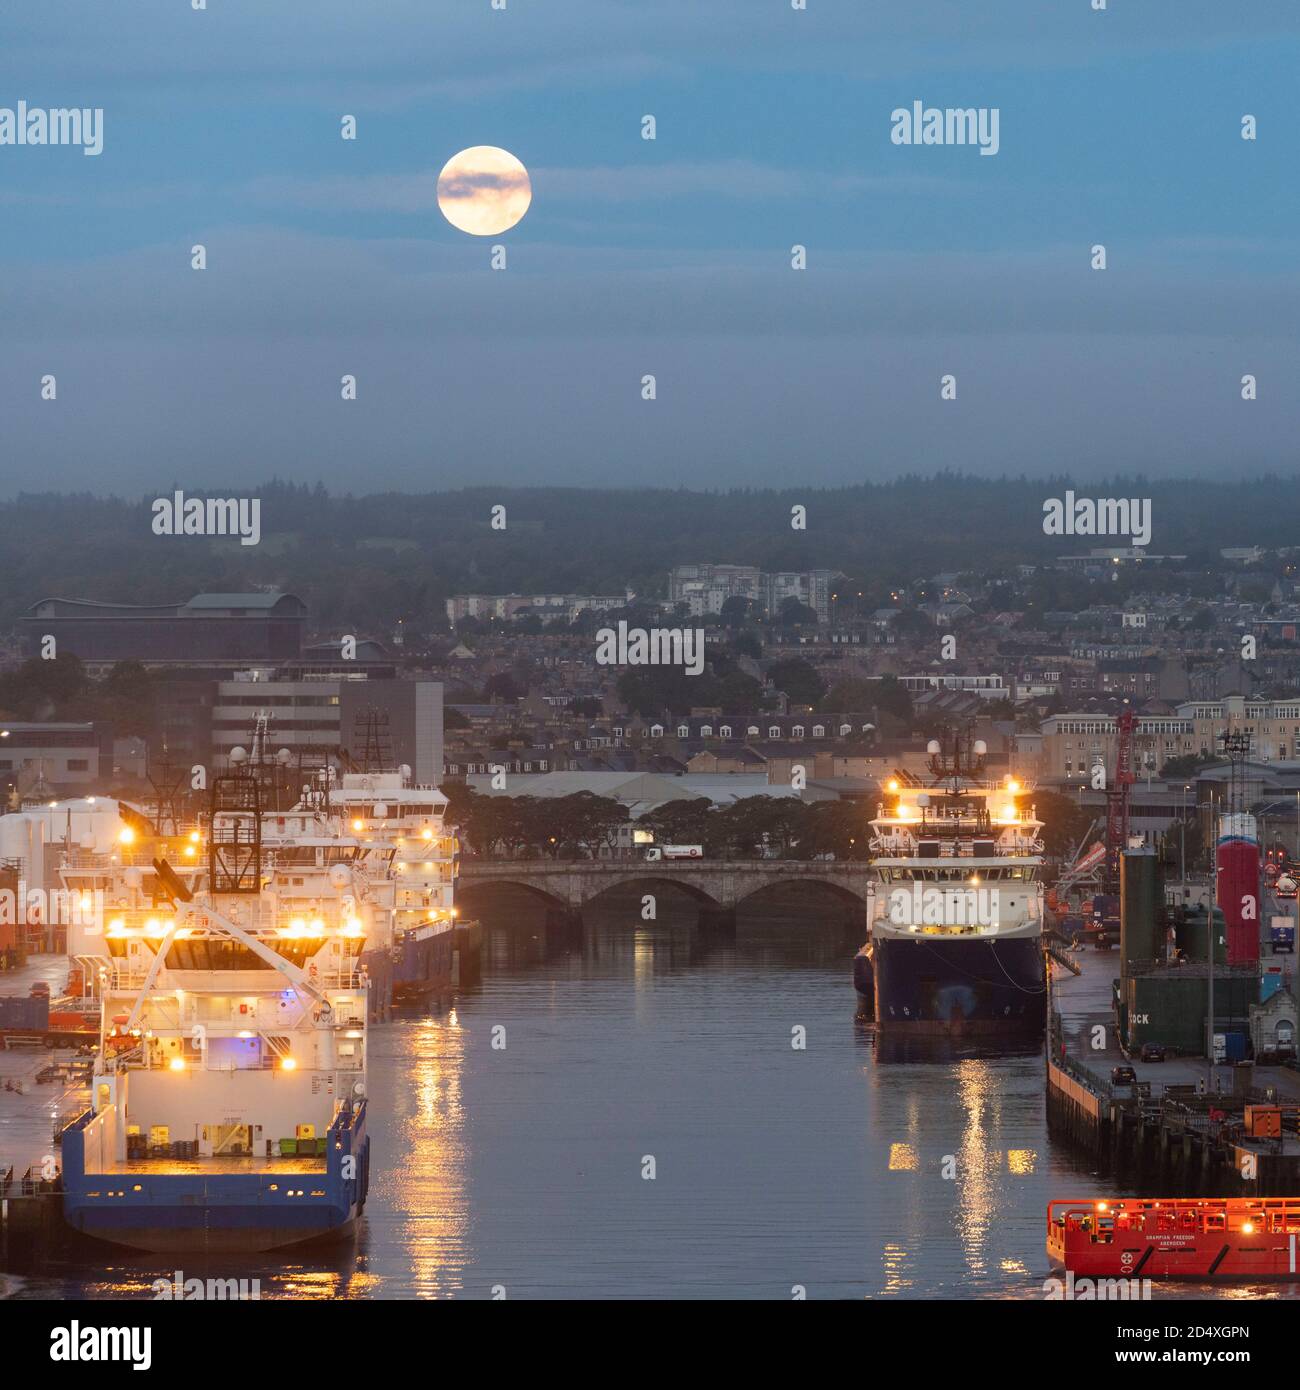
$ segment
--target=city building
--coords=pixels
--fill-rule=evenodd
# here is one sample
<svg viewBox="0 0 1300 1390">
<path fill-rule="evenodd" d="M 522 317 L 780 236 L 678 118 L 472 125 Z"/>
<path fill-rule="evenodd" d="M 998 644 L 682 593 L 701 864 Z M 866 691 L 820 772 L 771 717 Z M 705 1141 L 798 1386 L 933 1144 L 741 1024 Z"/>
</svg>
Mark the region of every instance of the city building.
<svg viewBox="0 0 1300 1390">
<path fill-rule="evenodd" d="M 151 667 L 293 659 L 300 655 L 307 609 L 303 601 L 290 593 L 200 593 L 183 604 L 131 605 L 80 599 L 48 598 L 35 603 L 19 621 L 26 656 L 40 656 L 48 649 L 47 639 L 54 638 L 56 654 L 75 654 L 94 675 L 121 661 L 137 661 Z"/>
<path fill-rule="evenodd" d="M 0 788 L 7 803 L 14 798 L 50 795 L 58 797 L 94 789 L 101 779 L 111 777 L 114 768 L 112 727 L 104 722 L 34 722 L 0 721 Z"/>
<path fill-rule="evenodd" d="M 602 612 L 626 607 L 636 596 L 632 589 L 616 595 L 548 594 L 528 596 L 515 594 L 504 595 L 462 594 L 447 599 L 444 606 L 448 620 L 453 626 L 467 618 L 483 620 L 495 619 L 508 621 L 531 614 L 546 620 L 558 618 L 571 623 L 582 611 Z"/>
<path fill-rule="evenodd" d="M 268 745 L 273 756 L 282 748 L 308 759 L 314 752 L 342 749 L 357 761 L 365 760 L 371 713 L 378 716 L 384 762 L 409 765 L 418 784 L 437 784 L 443 773 L 443 685 L 438 681 L 308 670 L 266 671 L 253 669 L 214 683 L 209 716 L 211 763 L 219 769 L 228 766 L 232 748 L 248 748 L 257 717 L 265 712 L 269 720 Z"/>
<path fill-rule="evenodd" d="M 668 607 L 684 604 L 692 617 L 721 614 L 728 599 L 738 598 L 746 600 L 764 617 L 777 617 L 786 600 L 793 600 L 813 610 L 822 625 L 830 621 L 835 572 L 829 569 L 765 574 L 754 566 L 699 564 L 678 565 L 668 573 Z"/>
</svg>

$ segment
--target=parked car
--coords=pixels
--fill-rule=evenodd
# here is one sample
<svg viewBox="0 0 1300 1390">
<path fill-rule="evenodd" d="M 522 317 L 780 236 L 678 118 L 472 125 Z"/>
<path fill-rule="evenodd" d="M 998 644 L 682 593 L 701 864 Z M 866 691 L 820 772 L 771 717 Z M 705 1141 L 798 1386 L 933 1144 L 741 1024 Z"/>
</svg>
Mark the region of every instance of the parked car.
<svg viewBox="0 0 1300 1390">
<path fill-rule="evenodd" d="M 1166 1051 L 1163 1045 L 1155 1043 L 1145 1043 L 1140 1050 L 1140 1060 L 1145 1063 L 1163 1063 L 1166 1059 Z"/>
<path fill-rule="evenodd" d="M 1136 1073 L 1133 1067 L 1129 1065 L 1116 1065 L 1111 1072 L 1111 1081 L 1113 1085 L 1130 1085 L 1136 1082 Z"/>
</svg>

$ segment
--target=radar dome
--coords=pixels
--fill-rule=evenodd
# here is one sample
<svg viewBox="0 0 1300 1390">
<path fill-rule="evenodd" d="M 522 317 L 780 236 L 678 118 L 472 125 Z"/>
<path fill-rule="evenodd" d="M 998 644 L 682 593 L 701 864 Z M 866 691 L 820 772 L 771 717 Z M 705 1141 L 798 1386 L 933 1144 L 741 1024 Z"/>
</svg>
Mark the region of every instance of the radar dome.
<svg viewBox="0 0 1300 1390">
<path fill-rule="evenodd" d="M 278 762 L 283 766 L 287 766 L 291 762 L 292 755 L 289 749 L 281 747 L 276 756 Z"/>
<path fill-rule="evenodd" d="M 930 755 L 935 756 L 939 755 L 941 751 L 941 746 L 938 740 L 931 739 L 927 745 L 927 751 Z"/>
<path fill-rule="evenodd" d="M 930 805 L 930 798 L 929 794 L 925 792 L 922 792 L 917 795 L 916 800 L 917 805 L 924 807 Z"/>
<path fill-rule="evenodd" d="M 335 889 L 342 889 L 348 886 L 352 880 L 351 870 L 345 864 L 336 864 L 329 870 L 329 881 Z"/>
<path fill-rule="evenodd" d="M 373 812 L 375 818 L 380 819 L 386 818 L 388 814 L 388 806 L 384 803 L 376 803 Z"/>
<path fill-rule="evenodd" d="M 236 746 L 231 749 L 229 756 L 229 762 L 232 764 L 240 764 L 246 761 L 248 755 L 246 749 L 241 746 Z"/>
<path fill-rule="evenodd" d="M 129 889 L 138 890 L 141 888 L 143 881 L 142 871 L 137 867 L 128 867 L 124 874 L 124 882 Z"/>
<path fill-rule="evenodd" d="M 405 779 L 409 779 L 412 774 L 412 770 L 409 764 L 402 764 L 399 770 L 401 775 Z"/>
<path fill-rule="evenodd" d="M 984 740 L 976 740 L 973 746 L 973 750 L 976 756 L 984 756 L 987 752 L 987 746 Z"/>
</svg>

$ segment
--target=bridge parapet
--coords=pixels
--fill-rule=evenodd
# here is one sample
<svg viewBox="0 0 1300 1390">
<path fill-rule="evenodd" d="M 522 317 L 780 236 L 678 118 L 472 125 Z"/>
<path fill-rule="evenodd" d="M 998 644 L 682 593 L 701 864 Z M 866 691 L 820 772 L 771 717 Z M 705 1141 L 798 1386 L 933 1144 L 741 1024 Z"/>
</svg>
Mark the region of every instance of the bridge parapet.
<svg viewBox="0 0 1300 1390">
<path fill-rule="evenodd" d="M 492 884 L 515 885 L 570 908 L 580 908 L 607 890 L 626 884 L 663 883 L 678 887 L 706 907 L 732 908 L 754 893 L 777 884 L 807 882 L 828 887 L 846 899 L 865 906 L 870 871 L 865 864 L 790 860 L 710 860 L 651 862 L 636 860 L 552 861 L 530 860 L 485 861 L 473 860 L 462 862 L 459 879 L 463 890 Z"/>
</svg>

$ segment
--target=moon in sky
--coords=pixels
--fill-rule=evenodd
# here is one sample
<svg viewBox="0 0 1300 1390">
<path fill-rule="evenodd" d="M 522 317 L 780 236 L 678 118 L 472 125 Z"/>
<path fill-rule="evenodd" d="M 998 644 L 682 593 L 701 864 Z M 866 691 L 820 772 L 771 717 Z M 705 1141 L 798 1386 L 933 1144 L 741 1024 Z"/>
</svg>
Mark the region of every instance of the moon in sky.
<svg viewBox="0 0 1300 1390">
<path fill-rule="evenodd" d="M 439 207 L 446 219 L 459 230 L 478 236 L 496 235 L 513 227 L 522 219 L 530 206 L 532 194 L 530 179 L 525 166 L 508 151 L 492 146 L 476 146 L 461 151 L 446 162 L 438 178 L 437 193 Z"/>
</svg>

